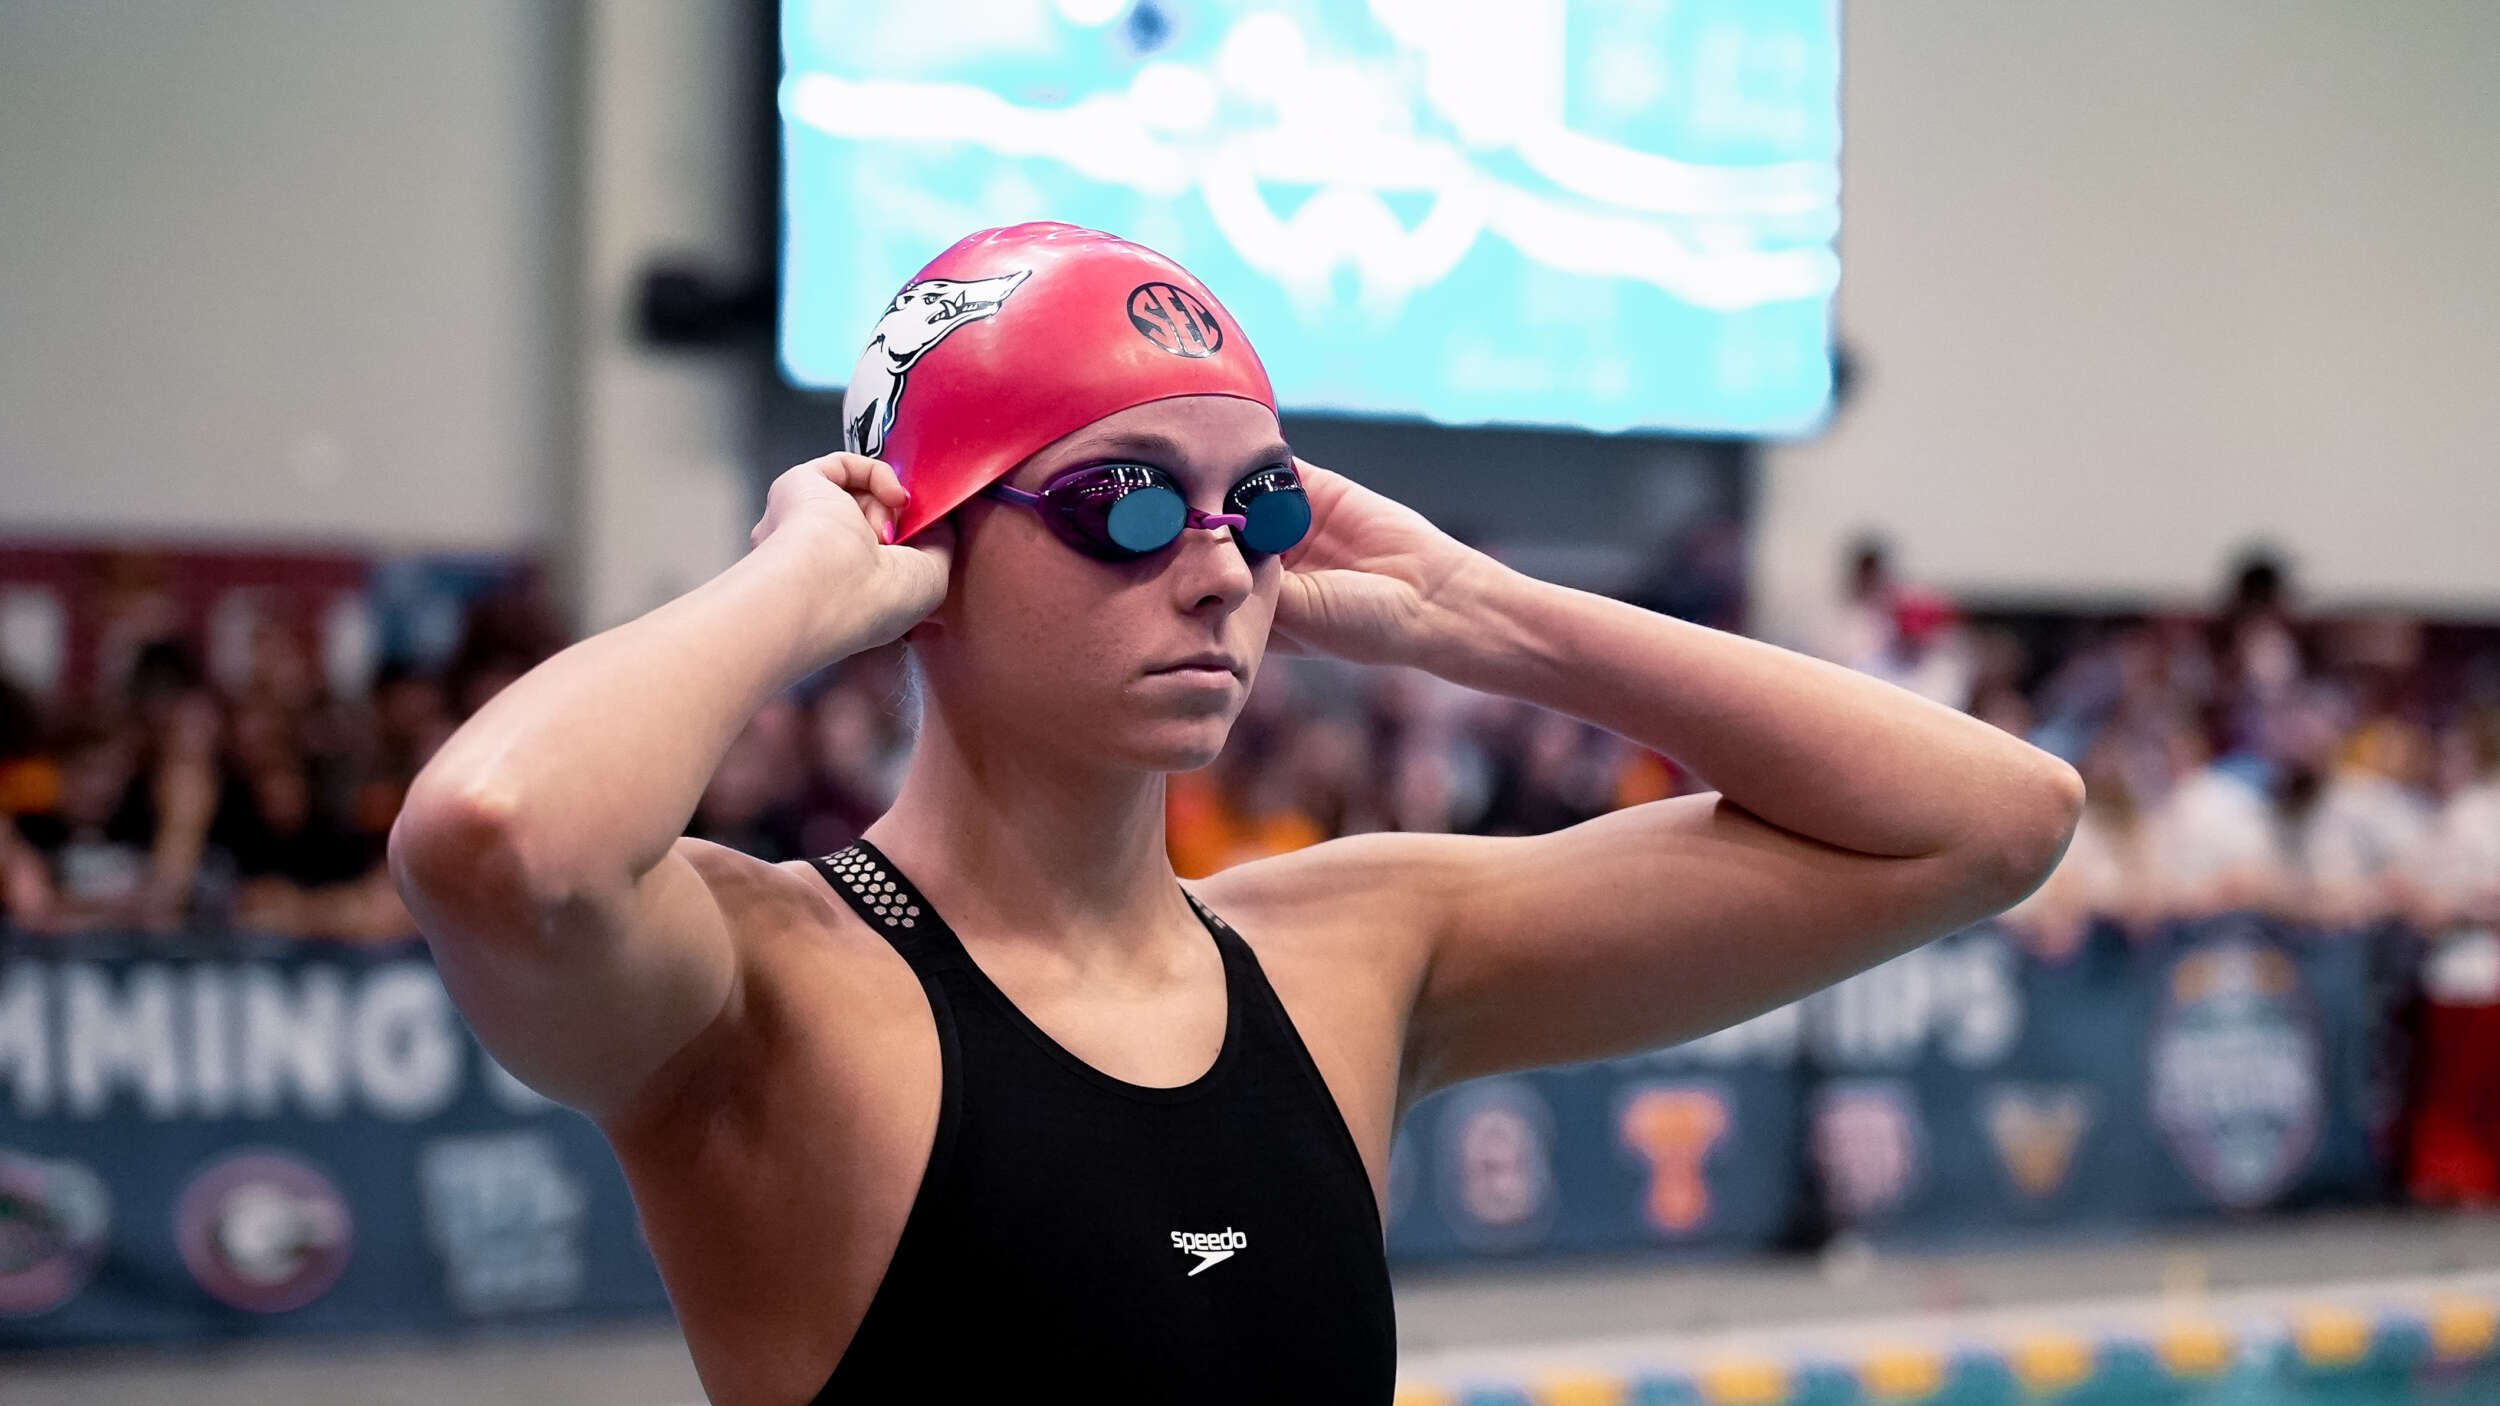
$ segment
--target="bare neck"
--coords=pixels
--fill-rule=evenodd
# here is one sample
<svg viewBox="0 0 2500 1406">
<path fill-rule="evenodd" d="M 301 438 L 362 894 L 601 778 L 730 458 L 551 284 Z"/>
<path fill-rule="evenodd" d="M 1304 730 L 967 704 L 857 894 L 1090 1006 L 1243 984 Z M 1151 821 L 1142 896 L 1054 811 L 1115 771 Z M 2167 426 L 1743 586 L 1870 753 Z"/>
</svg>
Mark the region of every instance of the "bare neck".
<svg viewBox="0 0 2500 1406">
<path fill-rule="evenodd" d="M 1082 967 L 1159 959 L 1185 921 L 1194 926 L 1166 849 L 1165 775 L 1110 767 L 1012 745 L 979 746 L 956 737 L 931 707 L 894 805 L 867 829 L 865 838 L 886 852 L 960 933 L 1052 943 Z"/>
</svg>

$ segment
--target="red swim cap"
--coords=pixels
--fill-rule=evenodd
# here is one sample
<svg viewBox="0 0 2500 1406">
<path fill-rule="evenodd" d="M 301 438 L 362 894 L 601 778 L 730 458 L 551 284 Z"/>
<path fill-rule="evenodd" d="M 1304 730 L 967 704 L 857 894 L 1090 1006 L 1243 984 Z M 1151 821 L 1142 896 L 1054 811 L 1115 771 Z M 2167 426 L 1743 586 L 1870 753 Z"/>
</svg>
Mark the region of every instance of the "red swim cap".
<svg viewBox="0 0 2500 1406">
<path fill-rule="evenodd" d="M 907 539 L 1045 446 L 1104 416 L 1150 401 L 1199 393 L 1235 396 L 1276 409 L 1265 369 L 1234 320 L 1196 278 L 1164 255 L 1099 231 L 1062 223 L 1037 222 L 975 232 L 941 253 L 899 291 L 878 322 L 843 398 L 843 448 L 891 463 L 910 495 L 895 538 Z"/>
</svg>

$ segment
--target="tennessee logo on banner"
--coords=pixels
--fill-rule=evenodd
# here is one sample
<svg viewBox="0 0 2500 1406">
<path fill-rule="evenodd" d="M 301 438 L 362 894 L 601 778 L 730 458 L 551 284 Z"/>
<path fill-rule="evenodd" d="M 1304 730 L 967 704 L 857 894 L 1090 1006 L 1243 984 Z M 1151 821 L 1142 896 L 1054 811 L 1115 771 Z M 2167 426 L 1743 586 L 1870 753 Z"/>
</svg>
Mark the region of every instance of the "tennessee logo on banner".
<svg viewBox="0 0 2500 1406">
<path fill-rule="evenodd" d="M 1617 1131 L 1622 1144 L 1646 1160 L 1650 1175 L 1643 1203 L 1643 1214 L 1652 1227 L 1670 1234 L 1691 1234 L 1707 1225 L 1712 1208 L 1705 1166 L 1709 1155 L 1728 1135 L 1732 1121 L 1725 1095 L 1715 1086 L 1698 1083 L 1649 1085 L 1633 1090 L 1621 1105 Z"/>
<path fill-rule="evenodd" d="M 2035 1200 L 2049 1198 L 2065 1185 L 2081 1136 L 2090 1121 L 2089 1091 L 2077 1088 L 2001 1084 L 1988 1091 L 1983 1120 L 2008 1177 L 2025 1196 Z"/>
</svg>

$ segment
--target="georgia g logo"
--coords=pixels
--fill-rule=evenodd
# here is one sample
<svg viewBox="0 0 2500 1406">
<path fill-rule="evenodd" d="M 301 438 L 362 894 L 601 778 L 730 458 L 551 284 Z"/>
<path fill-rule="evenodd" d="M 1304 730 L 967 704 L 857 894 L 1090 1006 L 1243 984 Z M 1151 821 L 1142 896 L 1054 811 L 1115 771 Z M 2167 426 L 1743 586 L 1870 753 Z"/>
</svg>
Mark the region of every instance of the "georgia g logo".
<svg viewBox="0 0 2500 1406">
<path fill-rule="evenodd" d="M 870 457 L 881 455 L 912 366 L 943 338 L 960 327 L 995 315 L 1010 295 L 1030 276 L 1030 269 L 977 280 L 925 279 L 904 286 L 881 316 L 846 388 L 843 403 L 844 448 Z"/>
</svg>

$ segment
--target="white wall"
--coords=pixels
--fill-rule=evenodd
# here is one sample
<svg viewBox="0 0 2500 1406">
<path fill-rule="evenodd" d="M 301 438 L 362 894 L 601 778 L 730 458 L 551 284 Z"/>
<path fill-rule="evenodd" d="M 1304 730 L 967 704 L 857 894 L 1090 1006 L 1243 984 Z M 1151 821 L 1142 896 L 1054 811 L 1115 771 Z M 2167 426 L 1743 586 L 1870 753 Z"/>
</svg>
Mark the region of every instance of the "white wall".
<svg viewBox="0 0 2500 1406">
<path fill-rule="evenodd" d="M 13 0 L 0 6 L 0 536 L 169 535 L 258 540 L 306 536 L 414 546 L 518 548 L 550 537 L 566 386 L 558 342 L 565 89 L 560 5 L 510 0 L 326 3 L 321 0 Z"/>
<path fill-rule="evenodd" d="M 2042 0 L 1852 0 L 1844 5 L 1844 224 L 1839 326 L 1866 372 L 1857 397 L 1821 441 L 1772 452 L 1755 547 L 1756 608 L 1780 632 L 1834 588 L 1844 543 L 1862 525 L 1890 533 L 1911 576 L 1973 592 L 2205 599 L 2237 545 L 2263 534 L 2285 545 L 2313 599 L 2402 603 L 2440 611 L 2500 613 L 2500 80 L 2500 6 L 2485 0 L 2203 0 L 2181 5 L 2104 5 Z"/>
<path fill-rule="evenodd" d="M 649 611 L 718 574 L 746 550 L 758 503 L 746 457 L 758 411 L 752 359 L 719 351 L 654 350 L 635 340 L 630 313 L 642 275 L 655 255 L 691 256 L 726 274 L 752 272 L 756 194 L 752 185 L 762 97 L 751 61 L 756 35 L 752 0 L 595 0 L 583 9 L 584 79 L 580 93 L 584 189 L 575 237 L 583 253 L 576 315 L 578 463 L 563 512 L 570 530 L 562 573 L 576 626 L 586 631 L 605 629 Z"/>
</svg>

